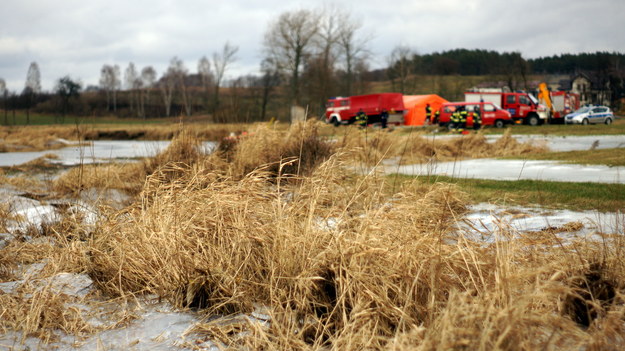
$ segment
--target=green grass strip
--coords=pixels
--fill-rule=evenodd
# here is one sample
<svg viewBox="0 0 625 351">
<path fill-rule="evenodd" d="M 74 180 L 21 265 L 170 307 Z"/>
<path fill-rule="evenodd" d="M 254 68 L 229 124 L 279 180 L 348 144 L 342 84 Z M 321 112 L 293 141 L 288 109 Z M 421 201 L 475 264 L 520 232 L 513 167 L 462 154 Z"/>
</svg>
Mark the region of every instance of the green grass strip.
<svg viewBox="0 0 625 351">
<path fill-rule="evenodd" d="M 625 148 L 610 148 L 608 149 L 601 149 L 577 151 L 555 152 L 550 152 L 535 154 L 528 154 L 521 157 L 515 156 L 504 157 L 503 159 L 543 160 L 561 161 L 566 163 L 592 165 L 625 166 Z"/>
<path fill-rule="evenodd" d="M 625 210 L 625 184 L 585 183 L 561 182 L 529 180 L 507 181 L 476 179 L 464 179 L 439 176 L 419 176 L 418 179 L 424 182 L 444 182 L 456 184 L 468 195 L 471 201 L 476 203 L 487 202 L 502 205 L 518 205 L 522 206 L 535 205 L 547 208 L 563 208 L 573 210 L 596 210 L 602 212 L 612 212 Z M 413 180 L 416 176 L 410 176 L 393 174 L 388 176 L 391 183 L 399 183 Z"/>
</svg>

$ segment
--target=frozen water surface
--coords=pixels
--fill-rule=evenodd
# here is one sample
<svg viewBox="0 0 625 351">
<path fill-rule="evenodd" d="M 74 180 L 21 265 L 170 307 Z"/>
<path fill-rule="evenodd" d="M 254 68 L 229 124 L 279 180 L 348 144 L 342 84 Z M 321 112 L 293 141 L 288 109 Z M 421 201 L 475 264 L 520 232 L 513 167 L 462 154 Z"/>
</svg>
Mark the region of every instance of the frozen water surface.
<svg viewBox="0 0 625 351">
<path fill-rule="evenodd" d="M 459 178 L 472 178 L 513 181 L 521 179 L 570 182 L 617 183 L 625 183 L 625 167 L 611 167 L 599 165 L 589 165 L 569 164 L 556 161 L 513 160 L 486 159 L 473 159 L 450 162 L 437 162 L 425 164 L 401 165 L 386 163 L 381 169 L 388 174 L 395 173 L 421 176 L 438 175 Z M 605 136 L 565 136 L 515 135 L 514 138 L 521 142 L 530 142 L 545 145 L 552 151 L 567 151 L 625 147 L 625 135 Z M 493 142 L 502 136 L 498 135 L 490 135 L 486 137 L 488 141 Z M 457 136 L 444 135 L 427 137 L 429 139 L 459 137 Z"/>
<path fill-rule="evenodd" d="M 514 181 L 522 179 L 568 182 L 620 183 L 625 183 L 625 167 L 612 167 L 597 165 L 589 165 L 567 164 L 554 161 L 512 160 L 482 159 L 470 159 L 452 162 L 443 162 L 424 164 L 385 166 L 384 172 L 419 176 L 438 175 L 460 178 L 473 178 Z"/>
<path fill-rule="evenodd" d="M 472 234 L 494 234 L 502 227 L 514 234 L 519 233 L 540 231 L 546 228 L 562 227 L 570 223 L 581 223 L 580 229 L 567 233 L 568 235 L 589 236 L 599 233 L 625 235 L 625 213 L 602 213 L 594 211 L 583 211 L 555 210 L 539 208 L 532 208 L 516 206 L 504 208 L 493 204 L 477 204 L 470 207 L 470 211 L 465 218 L 465 224 L 459 227 L 466 229 Z"/>
<path fill-rule="evenodd" d="M 53 154 L 59 158 L 51 160 L 52 162 L 68 166 L 83 164 L 99 163 L 115 161 L 131 160 L 137 158 L 141 158 L 154 156 L 165 149 L 169 145 L 170 141 L 92 141 L 85 145 L 77 146 L 71 146 L 60 149 L 34 152 L 14 152 L 0 153 L 0 167 L 5 167 L 19 165 L 33 160 L 42 157 L 47 154 Z M 215 146 L 215 142 L 206 142 L 202 145 L 206 151 L 210 151 Z"/>
</svg>

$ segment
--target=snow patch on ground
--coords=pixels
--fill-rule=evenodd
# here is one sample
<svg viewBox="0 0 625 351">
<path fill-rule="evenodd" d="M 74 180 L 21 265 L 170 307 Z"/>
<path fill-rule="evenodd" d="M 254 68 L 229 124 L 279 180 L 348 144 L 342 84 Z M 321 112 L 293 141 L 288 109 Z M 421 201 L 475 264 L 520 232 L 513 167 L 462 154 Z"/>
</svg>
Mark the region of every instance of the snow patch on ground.
<svg viewBox="0 0 625 351">
<path fill-rule="evenodd" d="M 625 235 L 625 213 L 603 213 L 590 211 L 551 210 L 547 209 L 516 206 L 504 208 L 491 204 L 478 204 L 469 207 L 469 212 L 465 217 L 459 228 L 468 233 L 471 237 L 489 241 L 493 240 L 492 234 L 504 229 L 515 234 L 540 231 L 550 228 L 561 228 L 572 223 L 580 223 L 579 229 L 563 231 L 557 234 L 562 238 L 584 237 L 599 240 L 598 234 L 612 234 Z"/>
</svg>

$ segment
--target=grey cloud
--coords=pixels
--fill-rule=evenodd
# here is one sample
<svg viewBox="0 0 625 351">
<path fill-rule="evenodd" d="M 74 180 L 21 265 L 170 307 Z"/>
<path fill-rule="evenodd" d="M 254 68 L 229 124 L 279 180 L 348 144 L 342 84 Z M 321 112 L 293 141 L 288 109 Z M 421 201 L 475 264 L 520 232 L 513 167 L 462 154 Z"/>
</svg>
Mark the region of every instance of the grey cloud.
<svg viewBox="0 0 625 351">
<path fill-rule="evenodd" d="M 0 29 L 0 76 L 6 80 L 11 89 L 22 90 L 29 63 L 37 60 L 41 69 L 44 89 L 52 89 L 55 80 L 66 74 L 81 78 L 85 84 L 97 84 L 101 65 L 114 62 L 124 69 L 131 60 L 139 67 L 153 65 L 162 74 L 172 56 L 181 57 L 190 71 L 195 71 L 198 59 L 220 50 L 226 41 L 239 46 L 238 59 L 231 71 L 232 75 L 255 72 L 262 58 L 262 39 L 268 24 L 284 11 L 305 8 L 319 8 L 325 4 L 321 1 L 307 0 L 295 3 L 272 0 L 258 1 L 143 0 L 130 2 L 118 0 L 100 1 L 59 0 L 10 0 L 0 2 L 0 13 L 7 14 Z M 437 1 L 405 0 L 383 3 L 378 0 L 348 0 L 336 4 L 363 24 L 362 32 L 371 34 L 372 66 L 384 67 L 388 55 L 395 45 L 403 44 L 424 53 L 462 47 L 506 51 L 519 51 L 527 58 L 557 54 L 596 51 L 622 51 L 625 46 L 625 22 L 621 18 L 625 10 L 625 2 L 619 0 L 577 1 L 553 0 L 543 5 L 538 2 L 515 0 L 441 0 Z"/>
</svg>

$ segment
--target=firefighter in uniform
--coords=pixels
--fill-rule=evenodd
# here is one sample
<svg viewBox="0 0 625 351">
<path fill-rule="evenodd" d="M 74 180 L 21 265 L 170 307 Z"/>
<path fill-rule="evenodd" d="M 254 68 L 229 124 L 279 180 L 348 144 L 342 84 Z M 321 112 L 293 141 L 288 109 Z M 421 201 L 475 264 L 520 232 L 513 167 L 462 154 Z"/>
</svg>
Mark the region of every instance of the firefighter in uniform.
<svg viewBox="0 0 625 351">
<path fill-rule="evenodd" d="M 387 124 L 389 116 L 389 114 L 387 110 L 385 109 L 383 109 L 380 115 L 381 127 L 383 129 L 387 128 Z"/>
<path fill-rule="evenodd" d="M 426 124 L 430 124 L 431 123 L 431 119 L 432 113 L 431 108 L 429 104 L 430 103 L 427 103 L 425 108 L 426 118 L 425 117 Z"/>
<path fill-rule="evenodd" d="M 458 129 L 459 121 L 459 108 L 456 108 L 450 117 L 450 121 L 449 130 L 452 131 L 456 131 L 457 127 Z"/>
<path fill-rule="evenodd" d="M 367 120 L 368 118 L 367 116 L 361 108 L 356 115 L 355 120 L 357 124 L 358 124 L 360 128 L 366 128 L 367 124 Z"/>
<path fill-rule="evenodd" d="M 461 106 L 459 109 L 459 128 L 457 128 L 457 131 L 461 133 L 466 129 L 466 126 L 468 114 L 464 106 Z"/>
<path fill-rule="evenodd" d="M 474 130 L 479 130 L 481 127 L 482 122 L 481 117 L 480 110 L 479 105 L 477 108 L 476 106 L 473 112 L 473 126 Z"/>
<path fill-rule="evenodd" d="M 434 117 L 433 124 L 437 124 L 439 123 L 440 109 L 437 109 L 434 114 Z"/>
</svg>

